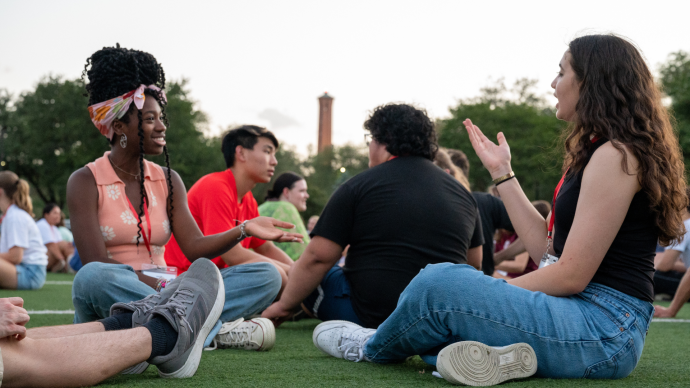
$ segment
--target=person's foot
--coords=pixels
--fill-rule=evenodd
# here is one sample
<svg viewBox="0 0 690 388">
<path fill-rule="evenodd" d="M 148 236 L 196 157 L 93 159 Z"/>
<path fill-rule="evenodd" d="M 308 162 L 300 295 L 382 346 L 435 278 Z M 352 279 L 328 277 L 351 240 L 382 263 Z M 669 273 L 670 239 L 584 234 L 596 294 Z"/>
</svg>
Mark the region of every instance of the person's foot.
<svg viewBox="0 0 690 388">
<path fill-rule="evenodd" d="M 241 318 L 235 321 L 224 323 L 213 341 L 215 346 L 219 348 L 231 348 L 261 351 L 267 351 L 273 348 L 275 341 L 275 328 L 273 324 L 269 319 L 261 318 L 257 318 L 245 320 Z M 207 348 L 207 350 L 214 350 L 215 348 Z"/>
<path fill-rule="evenodd" d="M 125 303 L 118 302 L 112 305 L 110 311 L 110 316 L 113 316 L 126 313 L 132 313 L 132 328 L 143 326 L 149 318 L 152 310 L 158 305 L 165 304 L 174 293 L 186 273 L 186 271 L 165 286 L 161 291 L 150 295 L 141 300 Z M 124 370 L 120 374 L 141 374 L 148 368 L 149 364 L 146 360 L 141 362 Z"/>
<path fill-rule="evenodd" d="M 321 323 L 315 329 L 313 333 L 313 342 L 316 347 L 323 352 L 334 357 L 348 360 L 358 362 L 364 359 L 364 346 L 367 340 L 376 333 L 376 329 L 367 329 L 353 323 L 345 321 L 334 320 Z"/>
<path fill-rule="evenodd" d="M 439 352 L 436 365 L 439 373 L 447 381 L 455 385 L 489 386 L 496 385 L 507 380 L 532 376 L 537 370 L 537 360 L 535 352 L 529 344 L 523 343 L 518 343 L 502 347 L 493 347 L 474 341 L 465 341 L 452 344 L 444 348 Z"/>
<path fill-rule="evenodd" d="M 169 354 L 155 357 L 149 361 L 158 367 L 159 375 L 166 378 L 183 378 L 193 376 L 198 367 L 204 342 L 209 332 L 216 323 L 222 311 L 225 299 L 225 292 L 222 277 L 216 265 L 206 259 L 198 259 L 190 267 L 185 278 L 180 281 L 177 289 L 165 304 L 158 305 L 152 310 L 150 320 L 159 317 L 166 319 L 179 335 L 174 348 Z"/>
</svg>

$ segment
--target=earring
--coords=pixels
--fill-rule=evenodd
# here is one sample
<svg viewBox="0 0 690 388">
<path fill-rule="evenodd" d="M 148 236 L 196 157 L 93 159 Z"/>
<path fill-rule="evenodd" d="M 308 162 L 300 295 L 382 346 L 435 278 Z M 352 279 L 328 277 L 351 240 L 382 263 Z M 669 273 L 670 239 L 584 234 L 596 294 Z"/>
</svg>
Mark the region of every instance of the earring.
<svg viewBox="0 0 690 388">
<path fill-rule="evenodd" d="M 124 133 L 121 137 L 120 141 L 120 145 L 123 149 L 126 148 L 127 144 L 127 137 Z"/>
</svg>

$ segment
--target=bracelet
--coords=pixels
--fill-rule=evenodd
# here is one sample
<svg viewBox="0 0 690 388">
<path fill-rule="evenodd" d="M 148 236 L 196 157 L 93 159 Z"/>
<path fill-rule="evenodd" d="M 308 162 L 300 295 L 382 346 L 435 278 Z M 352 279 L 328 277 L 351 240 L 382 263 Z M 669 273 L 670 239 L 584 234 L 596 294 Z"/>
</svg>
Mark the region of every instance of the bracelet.
<svg viewBox="0 0 690 388">
<path fill-rule="evenodd" d="M 493 180 L 493 184 L 496 186 L 509 180 L 516 177 L 513 171 L 512 171 L 507 174 L 497 178 Z"/>
<path fill-rule="evenodd" d="M 246 220 L 239 225 L 239 226 L 241 233 L 240 237 L 236 240 L 238 241 L 242 241 L 245 238 L 249 237 L 245 230 L 245 226 L 248 221 L 249 220 Z"/>
<path fill-rule="evenodd" d="M 160 277 L 157 282 L 155 290 L 158 292 L 159 292 L 164 288 L 165 288 L 168 282 L 164 277 Z"/>
</svg>

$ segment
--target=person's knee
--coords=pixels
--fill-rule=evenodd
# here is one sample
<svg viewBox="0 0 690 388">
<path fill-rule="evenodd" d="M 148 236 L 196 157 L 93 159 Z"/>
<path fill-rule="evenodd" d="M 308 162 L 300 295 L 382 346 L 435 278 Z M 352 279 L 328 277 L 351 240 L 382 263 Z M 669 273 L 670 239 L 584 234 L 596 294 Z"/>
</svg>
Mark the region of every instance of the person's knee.
<svg viewBox="0 0 690 388">
<path fill-rule="evenodd" d="M 267 295 L 269 295 L 274 300 L 281 288 L 282 284 L 282 278 L 280 273 L 275 266 L 269 263 L 255 263 L 259 266 L 257 270 L 261 272 L 264 284 L 264 288 Z"/>
<path fill-rule="evenodd" d="M 98 262 L 92 262 L 82 267 L 82 268 L 75 276 L 73 283 L 73 295 L 81 295 L 92 291 L 96 289 L 100 289 L 107 285 L 113 279 L 113 275 L 110 270 L 111 264 L 109 264 Z"/>
</svg>

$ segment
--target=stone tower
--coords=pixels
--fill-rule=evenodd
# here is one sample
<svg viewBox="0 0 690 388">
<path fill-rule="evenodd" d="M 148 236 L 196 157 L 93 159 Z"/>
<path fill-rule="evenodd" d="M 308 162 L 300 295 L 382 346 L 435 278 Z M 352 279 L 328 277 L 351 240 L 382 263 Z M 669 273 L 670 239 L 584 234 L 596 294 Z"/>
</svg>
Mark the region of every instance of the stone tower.
<svg viewBox="0 0 690 388">
<path fill-rule="evenodd" d="M 327 148 L 331 146 L 332 142 L 332 106 L 334 98 L 330 97 L 326 91 L 322 96 L 318 98 L 319 102 L 319 115 L 318 138 L 317 152 L 320 153 Z"/>
</svg>

